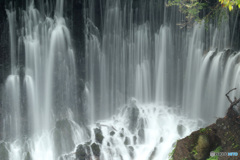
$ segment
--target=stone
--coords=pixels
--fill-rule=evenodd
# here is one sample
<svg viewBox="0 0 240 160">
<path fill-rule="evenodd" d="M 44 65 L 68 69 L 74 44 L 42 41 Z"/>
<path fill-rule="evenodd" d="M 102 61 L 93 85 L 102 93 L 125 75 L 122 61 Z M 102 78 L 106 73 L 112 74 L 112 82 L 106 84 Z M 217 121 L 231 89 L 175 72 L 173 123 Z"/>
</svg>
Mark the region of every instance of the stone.
<svg viewBox="0 0 240 160">
<path fill-rule="evenodd" d="M 77 148 L 76 152 L 76 156 L 77 160 L 85 160 L 89 157 L 90 153 L 90 149 L 88 145 L 86 145 L 80 144 Z"/>
<path fill-rule="evenodd" d="M 149 160 L 153 160 L 156 154 L 157 148 L 155 147 L 149 158 Z"/>
<path fill-rule="evenodd" d="M 198 139 L 198 143 L 196 147 L 196 154 L 194 154 L 194 158 L 197 160 L 203 160 L 207 159 L 208 155 L 209 157 L 210 149 L 210 143 L 208 137 L 205 135 L 200 135 Z"/>
<path fill-rule="evenodd" d="M 126 137 L 124 141 L 125 146 L 126 145 L 129 145 L 130 143 L 130 138 L 128 137 Z"/>
<path fill-rule="evenodd" d="M 145 133 L 144 129 L 140 129 L 138 132 L 139 140 L 140 143 L 143 143 L 145 140 Z"/>
<path fill-rule="evenodd" d="M 137 136 L 133 136 L 133 141 L 135 146 L 137 143 Z"/>
<path fill-rule="evenodd" d="M 96 128 L 94 129 L 95 137 L 96 142 L 97 142 L 101 144 L 102 144 L 102 142 L 104 138 L 103 134 L 102 136 L 102 131 L 98 128 Z"/>
<path fill-rule="evenodd" d="M 181 124 L 180 123 L 177 127 L 178 134 L 182 137 L 184 135 L 186 128 Z"/>
<path fill-rule="evenodd" d="M 131 158 L 134 158 L 134 148 L 132 146 L 128 146 L 128 151 Z"/>
<path fill-rule="evenodd" d="M 163 141 L 163 137 L 161 137 L 159 142 L 162 143 Z"/>
<path fill-rule="evenodd" d="M 112 131 L 110 133 L 111 136 L 115 135 L 115 133 L 116 132 Z"/>
<path fill-rule="evenodd" d="M 91 148 L 94 155 L 95 156 L 99 157 L 100 155 L 100 148 L 98 144 L 94 143 L 91 145 Z"/>
<path fill-rule="evenodd" d="M 136 103 L 137 102 L 133 101 L 130 103 L 130 107 L 128 109 L 128 117 L 129 121 L 128 128 L 132 133 L 134 133 L 138 125 L 138 121 L 140 112 L 138 106 L 137 108 Z"/>
</svg>

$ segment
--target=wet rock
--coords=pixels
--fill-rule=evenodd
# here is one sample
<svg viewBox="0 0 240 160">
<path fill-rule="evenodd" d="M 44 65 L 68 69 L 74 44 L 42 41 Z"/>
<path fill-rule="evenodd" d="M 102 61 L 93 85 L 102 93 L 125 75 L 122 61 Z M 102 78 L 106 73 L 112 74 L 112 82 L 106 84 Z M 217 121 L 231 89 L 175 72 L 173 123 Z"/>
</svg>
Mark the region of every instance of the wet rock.
<svg viewBox="0 0 240 160">
<path fill-rule="evenodd" d="M 115 135 L 115 133 L 116 132 L 112 131 L 110 133 L 111 136 Z"/>
<path fill-rule="evenodd" d="M 180 123 L 177 127 L 178 134 L 182 137 L 184 134 L 186 130 L 186 128 L 181 124 Z"/>
<path fill-rule="evenodd" d="M 76 152 L 76 156 L 77 160 L 87 160 L 89 157 L 90 153 L 90 149 L 88 145 L 86 145 L 80 144 L 77 148 Z"/>
<path fill-rule="evenodd" d="M 134 148 L 132 146 L 128 146 L 128 148 L 129 154 L 131 158 L 134 158 Z"/>
<path fill-rule="evenodd" d="M 137 143 L 137 136 L 133 136 L 133 141 L 135 146 Z"/>
<path fill-rule="evenodd" d="M 91 145 L 91 148 L 94 155 L 95 156 L 99 157 L 100 155 L 100 148 L 98 144 L 94 143 Z"/>
<path fill-rule="evenodd" d="M 126 137 L 124 141 L 125 146 L 126 145 L 129 145 L 130 143 L 130 138 L 128 137 Z"/>
<path fill-rule="evenodd" d="M 123 138 L 124 136 L 124 129 L 123 127 L 120 133 L 120 137 Z"/>
<path fill-rule="evenodd" d="M 6 143 L 5 142 L 1 142 L 0 145 L 0 154 L 1 160 L 9 160 L 9 153 L 6 147 Z"/>
<path fill-rule="evenodd" d="M 149 158 L 149 160 L 153 160 L 156 154 L 157 148 L 155 147 Z"/>
<path fill-rule="evenodd" d="M 161 137 L 159 142 L 162 143 L 163 141 L 163 137 Z"/>
<path fill-rule="evenodd" d="M 128 115 L 129 123 L 128 128 L 132 133 L 135 132 L 136 129 L 138 125 L 138 121 L 140 112 L 137 106 L 136 105 L 136 101 L 134 100 L 133 99 L 130 103 L 130 107 L 128 109 Z"/>
<path fill-rule="evenodd" d="M 96 128 L 94 129 L 95 137 L 96 142 L 97 142 L 101 144 L 102 144 L 102 142 L 104 138 L 103 134 L 102 136 L 102 131 L 98 128 Z"/>
</svg>

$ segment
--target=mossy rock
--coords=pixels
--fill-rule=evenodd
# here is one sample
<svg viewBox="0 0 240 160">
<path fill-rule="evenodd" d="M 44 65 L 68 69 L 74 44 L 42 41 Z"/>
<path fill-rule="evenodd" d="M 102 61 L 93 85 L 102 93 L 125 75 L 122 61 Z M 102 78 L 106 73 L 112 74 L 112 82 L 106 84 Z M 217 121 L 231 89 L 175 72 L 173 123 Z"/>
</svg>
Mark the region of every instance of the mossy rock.
<svg viewBox="0 0 240 160">
<path fill-rule="evenodd" d="M 101 145 L 104 138 L 103 134 L 102 136 L 102 132 L 99 128 L 95 128 L 94 131 L 96 143 L 97 142 L 100 143 Z"/>
<path fill-rule="evenodd" d="M 200 135 L 198 139 L 198 143 L 195 148 L 194 158 L 197 160 L 204 160 L 209 156 L 210 150 L 210 143 L 208 137 L 205 135 Z"/>
<path fill-rule="evenodd" d="M 99 157 L 100 155 L 100 148 L 98 144 L 94 143 L 91 145 L 91 147 L 92 151 L 94 156 L 95 156 Z"/>
</svg>

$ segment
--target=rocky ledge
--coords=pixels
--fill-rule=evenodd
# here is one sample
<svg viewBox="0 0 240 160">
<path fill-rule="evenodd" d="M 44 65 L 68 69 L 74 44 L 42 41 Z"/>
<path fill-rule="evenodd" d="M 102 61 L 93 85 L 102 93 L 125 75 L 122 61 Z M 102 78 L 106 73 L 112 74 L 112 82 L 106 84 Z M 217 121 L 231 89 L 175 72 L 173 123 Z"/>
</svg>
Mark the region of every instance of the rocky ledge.
<svg viewBox="0 0 240 160">
<path fill-rule="evenodd" d="M 239 113 L 236 109 L 238 103 L 233 102 L 228 110 L 227 115 L 223 118 L 217 119 L 215 123 L 205 128 L 202 128 L 197 131 L 193 132 L 192 134 L 185 138 L 177 141 L 176 146 L 172 153 L 170 155 L 171 160 L 239 160 L 240 158 L 240 118 Z M 237 152 L 239 156 L 215 156 L 211 157 L 210 154 L 211 151 L 218 152 Z"/>
</svg>

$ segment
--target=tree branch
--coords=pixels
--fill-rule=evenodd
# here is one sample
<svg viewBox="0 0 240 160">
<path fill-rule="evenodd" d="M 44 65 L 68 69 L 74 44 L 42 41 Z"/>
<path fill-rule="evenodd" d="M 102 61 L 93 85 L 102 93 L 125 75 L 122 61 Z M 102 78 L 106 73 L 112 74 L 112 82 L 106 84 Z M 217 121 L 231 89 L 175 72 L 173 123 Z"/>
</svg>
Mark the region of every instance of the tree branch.
<svg viewBox="0 0 240 160">
<path fill-rule="evenodd" d="M 227 95 L 234 90 L 236 90 L 238 88 L 234 88 L 232 89 L 225 94 L 228 100 L 232 105 L 233 103 L 229 96 Z M 236 101 L 237 100 L 233 101 L 236 102 Z"/>
</svg>

